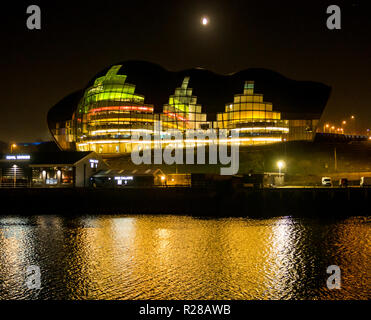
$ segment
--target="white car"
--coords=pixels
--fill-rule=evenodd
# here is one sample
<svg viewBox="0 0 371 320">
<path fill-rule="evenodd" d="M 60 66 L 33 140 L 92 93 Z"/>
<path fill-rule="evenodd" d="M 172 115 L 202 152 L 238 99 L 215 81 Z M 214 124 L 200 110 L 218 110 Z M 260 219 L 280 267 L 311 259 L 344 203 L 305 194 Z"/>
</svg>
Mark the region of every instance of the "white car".
<svg viewBox="0 0 371 320">
<path fill-rule="evenodd" d="M 332 180 L 331 177 L 322 177 L 322 186 L 330 186 L 331 188 L 332 184 Z"/>
</svg>

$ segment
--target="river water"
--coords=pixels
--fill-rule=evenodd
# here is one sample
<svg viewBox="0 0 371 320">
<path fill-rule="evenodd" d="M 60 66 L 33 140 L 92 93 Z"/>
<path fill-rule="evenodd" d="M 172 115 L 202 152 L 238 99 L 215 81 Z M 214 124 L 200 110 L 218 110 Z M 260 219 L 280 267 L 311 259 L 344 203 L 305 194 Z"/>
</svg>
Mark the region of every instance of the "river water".
<svg viewBox="0 0 371 320">
<path fill-rule="evenodd" d="M 355 217 L 345 220 L 303 219 L 288 217 L 265 219 L 234 218 L 208 219 L 179 216 L 145 216 L 133 215 L 67 217 L 52 215 L 27 217 L 17 216 L 0 216 L 0 299 L 369 299 L 371 286 L 370 273 L 370 217 Z M 338 265 L 341 271 L 341 289 L 329 290 L 326 285 L 327 275 L 326 270 L 329 265 Z M 40 270 L 41 289 L 29 289 L 26 284 L 29 275 L 26 268 L 30 266 L 37 266 Z"/>
</svg>

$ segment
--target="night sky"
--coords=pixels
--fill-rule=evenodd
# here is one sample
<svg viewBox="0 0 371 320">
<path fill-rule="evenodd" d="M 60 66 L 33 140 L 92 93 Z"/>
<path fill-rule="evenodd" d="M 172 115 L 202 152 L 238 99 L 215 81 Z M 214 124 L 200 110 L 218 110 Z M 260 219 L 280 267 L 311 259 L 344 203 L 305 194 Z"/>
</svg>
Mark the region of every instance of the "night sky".
<svg viewBox="0 0 371 320">
<path fill-rule="evenodd" d="M 51 140 L 46 122 L 46 115 L 49 109 L 66 95 L 83 87 L 98 72 L 113 63 L 131 59 L 155 62 L 170 70 L 178 70 L 194 67 L 203 67 L 219 73 L 229 73 L 252 67 L 271 69 L 295 80 L 309 80 L 321 82 L 332 87 L 332 93 L 323 117 L 324 121 L 344 120 L 354 114 L 360 127 L 371 127 L 371 10 L 366 7 L 367 1 L 307 1 L 274 1 L 270 0 L 232 1 L 108 1 L 29 1 L 15 1 L 7 7 L 2 2 L 1 51 L 2 59 L 0 137 L 1 141 L 30 142 L 38 139 Z M 326 7 L 331 4 L 338 4 L 342 10 L 342 30 L 328 30 L 326 26 Z M 39 4 L 42 14 L 42 30 L 28 30 L 26 26 L 26 7 L 33 4 Z M 201 25 L 200 20 L 203 15 L 207 15 L 211 22 L 206 28 Z"/>
</svg>

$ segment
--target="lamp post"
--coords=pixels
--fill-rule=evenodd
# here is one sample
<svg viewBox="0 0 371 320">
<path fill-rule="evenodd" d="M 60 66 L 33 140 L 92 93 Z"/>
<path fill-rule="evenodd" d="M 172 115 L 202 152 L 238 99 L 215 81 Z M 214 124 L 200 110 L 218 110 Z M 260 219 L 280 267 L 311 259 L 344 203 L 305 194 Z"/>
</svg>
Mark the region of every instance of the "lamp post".
<svg viewBox="0 0 371 320">
<path fill-rule="evenodd" d="M 161 179 L 162 185 L 166 185 L 166 179 L 165 175 L 162 175 L 160 179 Z"/>
<path fill-rule="evenodd" d="M 13 149 L 17 147 L 18 146 L 14 143 L 12 144 L 11 145 L 11 153 L 13 153 Z"/>
<path fill-rule="evenodd" d="M 352 131 L 351 134 L 355 135 L 355 116 L 353 115 L 349 118 L 353 121 L 351 123 L 351 127 Z"/>
<path fill-rule="evenodd" d="M 281 172 L 282 170 L 285 166 L 285 162 L 283 160 L 279 160 L 277 163 L 277 166 L 279 170 L 279 176 L 277 180 L 276 181 L 276 185 L 278 185 L 282 186 L 283 184 L 283 178 Z"/>
<path fill-rule="evenodd" d="M 281 176 L 281 171 L 285 166 L 285 162 L 281 160 L 277 162 L 277 166 L 279 170 L 279 176 Z"/>
<path fill-rule="evenodd" d="M 347 123 L 348 122 L 344 120 L 343 122 L 342 120 L 342 128 L 343 126 L 342 131 L 344 132 L 342 132 L 344 135 L 345 131 L 345 127 Z"/>
</svg>

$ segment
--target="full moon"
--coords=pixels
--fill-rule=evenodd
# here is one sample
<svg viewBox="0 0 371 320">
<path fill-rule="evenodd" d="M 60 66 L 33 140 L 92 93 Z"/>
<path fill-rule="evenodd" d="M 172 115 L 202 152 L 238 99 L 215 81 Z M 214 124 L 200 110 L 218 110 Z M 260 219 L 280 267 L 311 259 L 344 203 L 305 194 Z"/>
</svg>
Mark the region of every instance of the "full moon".
<svg viewBox="0 0 371 320">
<path fill-rule="evenodd" d="M 209 24 L 209 20 L 208 17 L 205 16 L 201 18 L 201 23 L 203 26 L 207 26 Z"/>
</svg>

